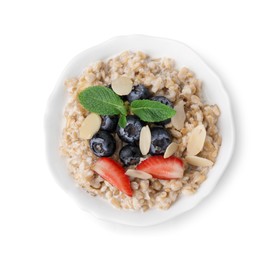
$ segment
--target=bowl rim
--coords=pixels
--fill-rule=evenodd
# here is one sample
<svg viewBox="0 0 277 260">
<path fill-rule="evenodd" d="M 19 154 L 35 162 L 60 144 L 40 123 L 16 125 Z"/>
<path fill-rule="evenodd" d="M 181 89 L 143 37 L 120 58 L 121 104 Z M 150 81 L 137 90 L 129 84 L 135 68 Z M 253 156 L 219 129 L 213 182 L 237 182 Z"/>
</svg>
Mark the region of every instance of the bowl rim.
<svg viewBox="0 0 277 260">
<path fill-rule="evenodd" d="M 113 37 L 92 47 L 86 49 L 80 52 L 71 59 L 65 67 L 59 77 L 48 99 L 45 111 L 44 120 L 44 124 L 46 147 L 46 154 L 48 165 L 53 177 L 58 185 L 73 198 L 76 203 L 84 210 L 99 219 L 126 225 L 135 226 L 149 226 L 159 224 L 176 217 L 194 208 L 209 195 L 210 195 L 221 178 L 229 165 L 234 151 L 235 143 L 235 133 L 234 116 L 229 95 L 222 81 L 210 66 L 204 61 L 202 57 L 191 48 L 184 43 L 180 41 L 167 38 L 137 34 L 133 34 L 129 35 L 122 35 Z M 50 155 L 51 151 L 49 149 L 47 140 L 50 138 L 48 133 L 49 127 L 49 118 L 50 104 L 52 104 L 56 94 L 60 88 L 61 83 L 72 65 L 78 60 L 80 56 L 83 56 L 100 48 L 108 45 L 112 42 L 119 42 L 128 38 L 136 38 L 141 40 L 146 39 L 151 40 L 166 41 L 175 44 L 181 45 L 194 54 L 194 55 L 205 67 L 213 76 L 218 82 L 225 97 L 224 97 L 227 104 L 231 124 L 228 126 L 230 127 L 231 139 L 229 150 L 224 166 L 221 171 L 220 175 L 217 179 L 201 197 L 193 206 L 183 211 L 178 211 L 171 215 L 158 220 L 141 223 L 137 223 L 124 218 L 120 219 L 120 218 L 115 219 L 112 217 L 98 213 L 89 209 L 82 205 L 81 201 L 68 189 L 63 185 L 56 175 Z M 127 212 L 124 210 L 119 210 L 122 212 Z M 110 206 L 113 210 L 118 211 L 115 209 Z M 116 53 L 113 55 L 117 55 L 120 53 Z M 73 177 L 71 182 L 74 182 Z"/>
</svg>

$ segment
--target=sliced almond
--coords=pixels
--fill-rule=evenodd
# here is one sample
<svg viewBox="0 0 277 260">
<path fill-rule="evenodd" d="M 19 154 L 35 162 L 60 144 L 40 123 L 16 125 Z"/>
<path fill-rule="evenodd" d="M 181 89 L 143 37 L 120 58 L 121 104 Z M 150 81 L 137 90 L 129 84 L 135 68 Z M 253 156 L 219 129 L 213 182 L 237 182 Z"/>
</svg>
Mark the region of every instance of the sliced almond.
<svg viewBox="0 0 277 260">
<path fill-rule="evenodd" d="M 171 122 L 174 127 L 178 130 L 180 130 L 184 127 L 184 123 L 186 119 L 186 115 L 185 113 L 184 106 L 185 102 L 182 100 L 181 99 L 174 107 L 175 112 L 176 110 L 176 114 L 171 118 Z"/>
<path fill-rule="evenodd" d="M 79 130 L 79 137 L 83 139 L 90 139 L 95 133 L 99 131 L 101 124 L 102 121 L 100 116 L 99 115 L 94 113 L 90 113 L 85 119 L 82 123 L 82 124 Z"/>
<path fill-rule="evenodd" d="M 188 140 L 187 151 L 187 155 L 196 155 L 201 151 L 202 151 L 205 141 L 206 137 L 206 130 L 203 124 L 200 124 L 191 131 L 191 134 Z"/>
<path fill-rule="evenodd" d="M 123 76 L 112 81 L 112 88 L 115 93 L 121 96 L 126 95 L 128 95 L 132 90 L 133 83 L 131 79 Z"/>
<path fill-rule="evenodd" d="M 153 176 L 143 171 L 131 169 L 128 169 L 125 174 L 131 177 L 142 179 L 151 179 L 152 177 Z"/>
<path fill-rule="evenodd" d="M 167 158 L 171 156 L 176 152 L 178 148 L 178 144 L 173 142 L 166 148 L 166 150 L 164 154 L 164 158 Z"/>
<path fill-rule="evenodd" d="M 196 156 L 188 156 L 184 159 L 186 160 L 188 164 L 195 166 L 202 167 L 209 167 L 213 165 L 213 162 L 207 159 Z"/>
<path fill-rule="evenodd" d="M 148 154 L 148 153 L 150 149 L 151 141 L 151 132 L 149 127 L 148 125 L 143 127 L 142 128 L 140 134 L 139 144 L 140 150 L 143 156 L 144 155 Z"/>
</svg>

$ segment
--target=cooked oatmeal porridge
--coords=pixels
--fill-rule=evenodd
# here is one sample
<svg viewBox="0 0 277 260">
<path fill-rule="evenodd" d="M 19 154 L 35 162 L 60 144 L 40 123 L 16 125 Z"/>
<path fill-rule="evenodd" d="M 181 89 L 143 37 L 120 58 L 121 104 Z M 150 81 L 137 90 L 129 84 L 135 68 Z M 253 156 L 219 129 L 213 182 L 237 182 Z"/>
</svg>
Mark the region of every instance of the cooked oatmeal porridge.
<svg viewBox="0 0 277 260">
<path fill-rule="evenodd" d="M 68 79 L 65 83 L 69 96 L 64 113 L 66 123 L 62 133 L 61 152 L 66 157 L 69 171 L 77 183 L 92 196 L 99 196 L 107 200 L 116 208 L 139 210 L 145 211 L 151 208 L 167 209 L 181 196 L 191 196 L 207 178 L 209 169 L 215 164 L 221 143 L 221 137 L 217 126 L 220 110 L 216 104 L 206 104 L 202 98 L 201 83 L 188 68 L 177 69 L 174 64 L 174 60 L 167 58 L 152 58 L 142 52 L 134 52 L 126 51 L 115 57 L 106 61 L 100 61 L 86 68 L 79 78 Z M 99 91 L 98 97 L 108 98 L 114 102 L 114 110 L 107 105 L 100 106 L 96 101 L 87 101 L 94 91 Z M 111 111 L 119 111 L 117 116 Z"/>
</svg>

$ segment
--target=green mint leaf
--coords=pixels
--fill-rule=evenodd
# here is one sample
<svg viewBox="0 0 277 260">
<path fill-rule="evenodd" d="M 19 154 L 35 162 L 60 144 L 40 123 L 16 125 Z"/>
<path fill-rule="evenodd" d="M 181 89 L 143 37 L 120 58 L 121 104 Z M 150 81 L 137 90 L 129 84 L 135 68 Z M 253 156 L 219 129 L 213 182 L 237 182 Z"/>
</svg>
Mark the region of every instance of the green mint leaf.
<svg viewBox="0 0 277 260">
<path fill-rule="evenodd" d="M 120 115 L 119 122 L 118 120 L 118 125 L 123 128 L 125 128 L 127 123 L 127 119 L 125 115 Z"/>
<path fill-rule="evenodd" d="M 136 100 L 131 103 L 131 111 L 136 115 L 142 120 L 146 122 L 159 122 L 167 119 L 170 118 L 175 115 L 176 111 L 168 106 L 165 105 L 157 101 L 147 100 Z"/>
<path fill-rule="evenodd" d="M 110 89 L 104 86 L 93 86 L 87 88 L 81 92 L 79 93 L 78 97 L 81 104 L 88 111 L 96 113 L 100 115 L 116 115 L 118 114 L 127 115 L 127 112 L 123 102 L 121 98 L 117 95 Z"/>
</svg>

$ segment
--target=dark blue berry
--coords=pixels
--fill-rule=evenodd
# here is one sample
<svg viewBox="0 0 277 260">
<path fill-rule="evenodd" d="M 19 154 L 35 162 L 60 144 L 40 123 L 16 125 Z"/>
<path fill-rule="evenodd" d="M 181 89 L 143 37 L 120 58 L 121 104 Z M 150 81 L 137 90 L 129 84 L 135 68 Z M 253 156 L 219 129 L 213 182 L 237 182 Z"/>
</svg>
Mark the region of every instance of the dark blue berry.
<svg viewBox="0 0 277 260">
<path fill-rule="evenodd" d="M 117 116 L 110 116 L 104 115 L 106 116 L 100 116 L 102 117 L 101 130 L 109 131 L 110 132 L 114 132 L 116 129 L 118 123 L 119 117 Z"/>
<path fill-rule="evenodd" d="M 167 99 L 166 97 L 162 96 L 155 96 L 150 99 L 156 101 L 163 103 L 161 104 L 164 104 L 172 108 L 173 108 L 173 106 L 172 102 Z"/>
<path fill-rule="evenodd" d="M 148 99 L 150 97 L 150 93 L 148 89 L 143 85 L 139 84 L 139 85 L 134 86 L 132 90 L 127 96 L 127 100 L 130 102 L 134 101 L 135 100 L 144 99 Z"/>
<path fill-rule="evenodd" d="M 109 132 L 105 131 L 100 131 L 97 133 L 90 139 L 89 144 L 91 149 L 96 156 L 101 157 L 108 157 L 114 154 L 116 147 L 116 143 L 114 138 Z"/>
<path fill-rule="evenodd" d="M 131 145 L 126 145 L 120 150 L 119 155 L 121 161 L 124 165 L 125 166 L 134 165 L 139 163 L 141 154 L 140 151 L 140 150 L 137 146 Z"/>
<path fill-rule="evenodd" d="M 157 101 L 162 103 L 163 104 L 168 106 L 172 108 L 173 108 L 173 106 L 172 102 L 167 99 L 166 97 L 162 96 L 155 96 L 150 99 L 152 100 Z M 170 118 L 163 121 L 155 123 L 157 124 L 162 125 L 165 125 L 171 122 L 171 119 Z"/>
<path fill-rule="evenodd" d="M 138 141 L 139 139 L 141 129 L 144 125 L 144 124 L 138 117 L 133 115 L 129 115 L 126 119 L 127 119 L 127 123 L 125 127 L 125 128 L 120 127 L 119 125 L 117 128 L 117 133 L 120 139 L 125 142 L 128 143 L 134 143 Z"/>
<path fill-rule="evenodd" d="M 159 155 L 164 154 L 165 151 L 168 146 L 171 142 L 171 136 L 166 129 L 165 129 L 161 127 L 153 127 L 151 130 L 151 137 L 150 154 L 153 155 Z"/>
</svg>

